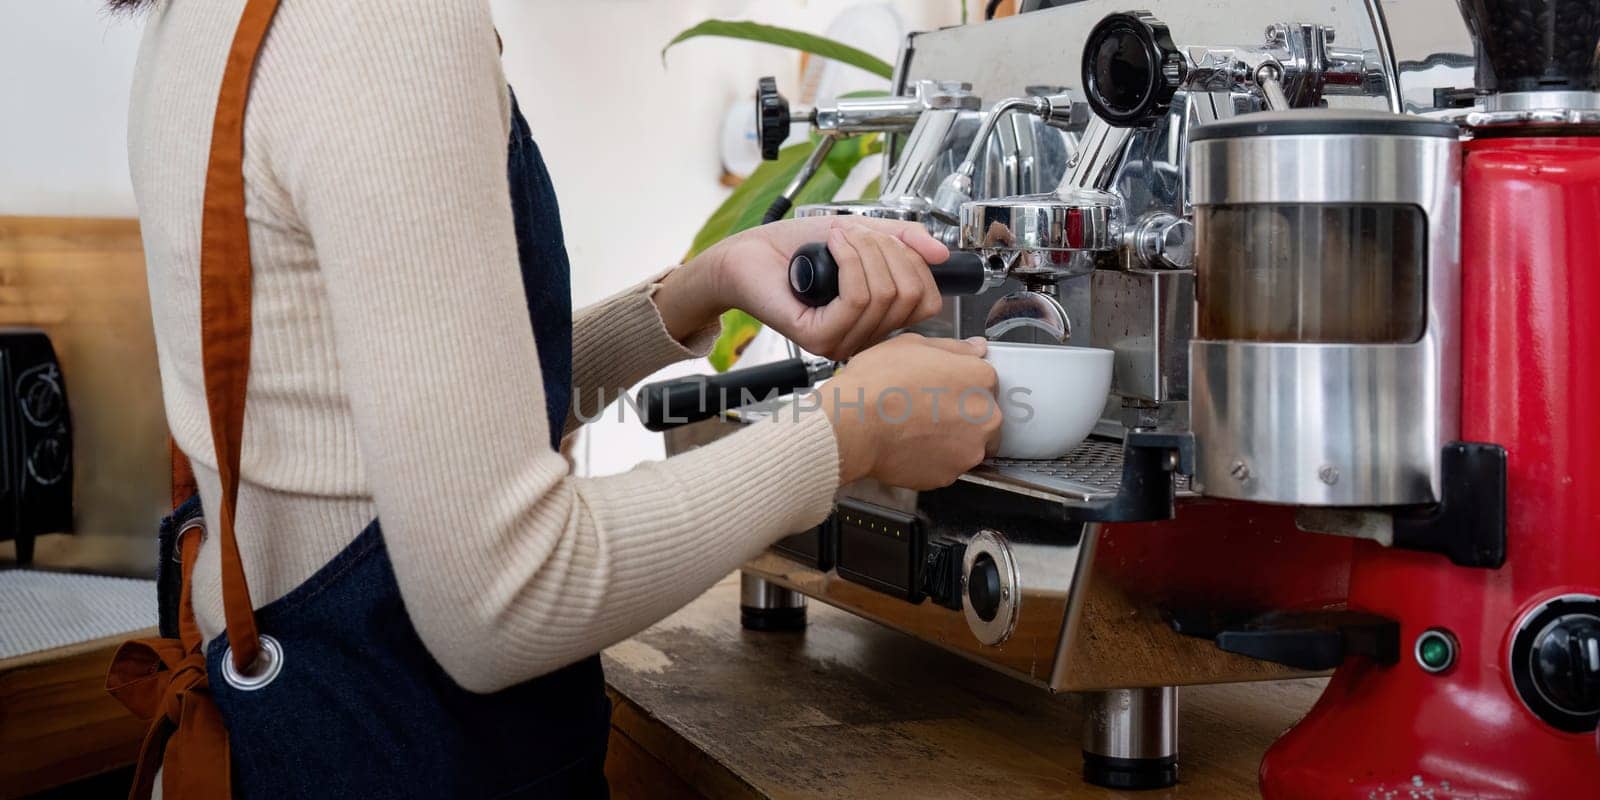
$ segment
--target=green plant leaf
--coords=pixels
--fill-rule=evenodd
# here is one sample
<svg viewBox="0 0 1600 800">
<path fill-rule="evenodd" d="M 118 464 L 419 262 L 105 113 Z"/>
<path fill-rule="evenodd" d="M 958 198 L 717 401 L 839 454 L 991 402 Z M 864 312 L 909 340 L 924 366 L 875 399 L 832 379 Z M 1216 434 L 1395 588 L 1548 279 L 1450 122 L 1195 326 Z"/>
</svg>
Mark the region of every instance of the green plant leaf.
<svg viewBox="0 0 1600 800">
<path fill-rule="evenodd" d="M 668 49 L 681 42 L 695 37 L 710 36 L 739 39 L 789 47 L 856 67 L 887 79 L 892 77 L 893 69 L 890 64 L 869 53 L 822 36 L 796 30 L 752 22 L 709 19 L 679 33 L 661 51 L 663 63 Z"/>
<path fill-rule="evenodd" d="M 708 356 L 709 360 L 716 371 L 725 372 L 734 365 L 744 350 L 762 328 L 762 324 L 752 316 L 738 309 L 730 309 L 722 314 L 721 319 L 722 329 Z"/>
<path fill-rule="evenodd" d="M 860 199 L 865 200 L 870 200 L 877 199 L 881 193 L 881 175 L 873 178 L 864 188 Z"/>
</svg>

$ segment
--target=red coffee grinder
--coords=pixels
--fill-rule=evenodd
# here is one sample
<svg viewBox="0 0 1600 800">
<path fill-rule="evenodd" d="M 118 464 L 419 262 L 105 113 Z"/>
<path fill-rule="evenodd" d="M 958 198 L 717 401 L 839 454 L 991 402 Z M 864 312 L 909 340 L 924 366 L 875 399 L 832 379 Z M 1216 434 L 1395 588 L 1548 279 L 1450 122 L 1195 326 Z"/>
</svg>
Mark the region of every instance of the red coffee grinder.
<svg viewBox="0 0 1600 800">
<path fill-rule="evenodd" d="M 1600 37 L 1600 0 L 1461 0 L 1477 42 L 1479 107 L 1460 116 L 1466 136 L 1460 168 L 1459 439 L 1504 448 L 1504 510 L 1481 502 L 1456 527 L 1491 535 L 1503 513 L 1504 563 L 1463 566 L 1439 555 L 1358 541 L 1349 584 L 1349 607 L 1399 621 L 1402 656 L 1392 665 L 1365 658 L 1347 659 L 1309 715 L 1274 745 L 1260 768 L 1262 791 L 1269 798 L 1600 798 L 1600 757 L 1595 748 L 1600 712 L 1600 415 L 1591 411 L 1600 393 L 1600 83 L 1595 59 Z M 1472 469 L 1446 469 L 1444 479 L 1479 495 L 1494 494 Z"/>
</svg>

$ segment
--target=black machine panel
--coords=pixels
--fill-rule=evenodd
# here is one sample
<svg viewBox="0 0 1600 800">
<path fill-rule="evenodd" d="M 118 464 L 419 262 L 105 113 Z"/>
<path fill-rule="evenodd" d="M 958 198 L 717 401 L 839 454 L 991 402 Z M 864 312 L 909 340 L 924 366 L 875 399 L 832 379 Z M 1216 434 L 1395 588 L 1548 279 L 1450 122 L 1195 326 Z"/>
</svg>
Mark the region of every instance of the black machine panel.
<svg viewBox="0 0 1600 800">
<path fill-rule="evenodd" d="M 837 540 L 836 568 L 841 577 L 914 603 L 922 601 L 921 570 L 924 559 L 925 534 L 917 517 L 890 509 L 845 498 L 839 502 L 834 517 Z"/>
</svg>

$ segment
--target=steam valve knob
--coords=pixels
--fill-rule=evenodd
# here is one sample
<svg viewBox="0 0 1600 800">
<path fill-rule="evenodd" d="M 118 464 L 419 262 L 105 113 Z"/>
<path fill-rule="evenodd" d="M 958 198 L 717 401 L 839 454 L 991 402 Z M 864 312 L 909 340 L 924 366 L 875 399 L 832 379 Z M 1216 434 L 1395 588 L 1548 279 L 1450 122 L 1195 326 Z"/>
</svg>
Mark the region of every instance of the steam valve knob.
<svg viewBox="0 0 1600 800">
<path fill-rule="evenodd" d="M 756 95 L 756 114 L 757 134 L 763 159 L 768 160 L 775 160 L 784 141 L 788 140 L 792 118 L 788 102 L 778 91 L 774 77 L 768 76 L 759 79 Z"/>
<path fill-rule="evenodd" d="M 971 567 L 967 582 L 968 603 L 979 618 L 986 622 L 993 621 L 998 614 L 1002 599 L 1002 587 L 999 567 L 992 557 L 986 553 L 978 556 Z"/>
<path fill-rule="evenodd" d="M 1600 618 L 1584 615 L 1570 615 L 1559 620 L 1545 631 L 1534 644 L 1534 681 L 1540 692 L 1559 708 L 1580 714 L 1600 713 Z"/>
<path fill-rule="evenodd" d="M 1089 105 L 1096 114 L 1112 125 L 1122 127 L 1144 127 L 1154 123 L 1167 113 L 1172 99 L 1186 78 L 1188 62 L 1175 44 L 1165 23 L 1145 12 L 1111 14 L 1102 19 L 1088 34 L 1083 52 L 1082 82 Z"/>
<path fill-rule="evenodd" d="M 1524 616 L 1519 623 L 1512 643 L 1510 664 L 1514 686 L 1525 705 L 1541 719 L 1558 729 L 1574 733 L 1593 733 L 1600 724 L 1600 596 L 1569 594 L 1550 599 Z"/>
</svg>

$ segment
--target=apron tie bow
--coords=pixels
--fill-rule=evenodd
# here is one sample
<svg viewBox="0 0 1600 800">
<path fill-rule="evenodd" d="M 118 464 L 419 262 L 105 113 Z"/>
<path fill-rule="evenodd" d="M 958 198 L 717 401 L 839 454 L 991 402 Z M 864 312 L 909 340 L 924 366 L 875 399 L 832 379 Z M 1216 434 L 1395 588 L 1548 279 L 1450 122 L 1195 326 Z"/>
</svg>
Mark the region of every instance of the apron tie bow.
<svg viewBox="0 0 1600 800">
<path fill-rule="evenodd" d="M 139 753 L 131 797 L 150 797 L 157 769 L 163 768 L 163 797 L 172 800 L 192 800 L 229 797 L 229 756 L 225 726 L 210 693 L 205 658 L 198 644 L 189 647 L 177 639 L 155 638 L 125 642 L 116 652 L 106 679 L 106 689 L 138 717 L 151 721 Z"/>
</svg>

